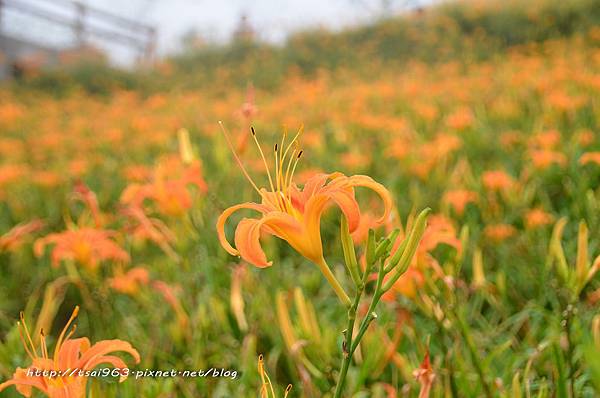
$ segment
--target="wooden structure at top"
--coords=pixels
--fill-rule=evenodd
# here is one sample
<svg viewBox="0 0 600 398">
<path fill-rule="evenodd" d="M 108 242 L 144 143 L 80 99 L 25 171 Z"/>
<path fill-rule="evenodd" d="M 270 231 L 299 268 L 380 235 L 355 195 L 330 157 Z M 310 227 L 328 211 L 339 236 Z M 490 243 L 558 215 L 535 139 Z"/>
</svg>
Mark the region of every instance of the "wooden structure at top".
<svg viewBox="0 0 600 398">
<path fill-rule="evenodd" d="M 6 33 L 12 21 L 8 19 L 9 14 L 18 14 L 30 18 L 39 19 L 66 28 L 72 32 L 74 40 L 73 48 L 85 48 L 87 41 L 97 39 L 116 45 L 124 46 L 134 51 L 138 59 L 144 62 L 149 62 L 154 59 L 156 47 L 156 31 L 154 27 L 129 18 L 122 17 L 114 13 L 98 9 L 73 0 L 22 0 L 0 0 L 0 32 L 4 37 L 4 42 L 19 43 L 30 42 L 33 48 L 45 45 L 22 37 L 8 37 Z M 19 27 L 19 36 L 21 32 L 26 33 L 27 26 Z M 6 49 L 0 48 L 0 52 L 6 52 Z M 61 51 L 56 48 L 49 51 Z M 11 53 L 3 55 L 10 57 Z"/>
</svg>

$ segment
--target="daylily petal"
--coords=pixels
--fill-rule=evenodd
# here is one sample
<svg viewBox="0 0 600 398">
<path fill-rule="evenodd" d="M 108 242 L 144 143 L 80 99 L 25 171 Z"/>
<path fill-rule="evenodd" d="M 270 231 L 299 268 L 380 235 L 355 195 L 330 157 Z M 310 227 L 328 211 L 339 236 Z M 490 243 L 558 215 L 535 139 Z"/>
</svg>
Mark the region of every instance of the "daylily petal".
<svg viewBox="0 0 600 398">
<path fill-rule="evenodd" d="M 320 173 L 311 177 L 305 184 L 302 191 L 302 202 L 305 203 L 320 189 L 321 189 L 326 182 L 330 178 L 331 174 Z"/>
<path fill-rule="evenodd" d="M 274 235 L 290 244 L 294 249 L 307 258 L 312 261 L 319 260 L 322 256 L 322 246 L 319 237 L 318 241 L 314 241 L 311 235 L 300 221 L 288 214 L 283 212 L 272 212 L 267 215 L 261 220 L 263 224 L 263 230 Z"/>
<path fill-rule="evenodd" d="M 302 193 L 299 189 L 295 184 L 291 184 L 288 191 L 289 192 L 289 196 L 293 207 L 301 213 L 303 212 L 304 208 L 304 204 Z"/>
<path fill-rule="evenodd" d="M 355 198 L 353 190 L 340 190 L 331 194 L 331 199 L 336 203 L 347 219 L 349 231 L 352 232 L 356 230 L 359 225 L 361 216 L 359 206 Z"/>
<path fill-rule="evenodd" d="M 262 225 L 262 220 L 244 218 L 240 222 L 237 227 L 235 234 L 235 243 L 241 257 L 247 261 L 258 267 L 264 268 L 272 265 L 272 262 L 267 262 L 266 256 L 260 244 L 260 229 Z"/>
<path fill-rule="evenodd" d="M 264 213 L 268 211 L 268 208 L 264 205 L 251 202 L 247 202 L 241 204 L 235 205 L 228 208 L 220 215 L 217 221 L 216 226 L 219 240 L 224 249 L 230 254 L 235 256 L 239 255 L 239 251 L 230 245 L 225 235 L 224 227 L 227 220 L 233 213 L 241 209 L 249 209 L 258 211 Z"/>
<path fill-rule="evenodd" d="M 41 257 L 42 256 L 44 252 L 45 246 L 52 242 L 54 239 L 56 234 L 50 234 L 46 236 L 47 237 L 37 239 L 35 242 L 33 247 L 35 256 L 37 257 Z"/>
<path fill-rule="evenodd" d="M 119 351 L 130 353 L 138 364 L 140 360 L 140 356 L 137 350 L 131 346 L 131 344 L 122 340 L 115 339 L 113 340 L 105 340 L 98 342 L 86 351 L 85 351 L 80 359 L 79 359 L 77 368 L 82 369 L 88 369 L 89 363 L 97 363 L 95 361 L 109 353 Z"/>
<path fill-rule="evenodd" d="M 321 243 L 320 222 L 322 214 L 325 209 L 330 197 L 322 194 L 317 194 L 309 199 L 305 207 L 304 220 L 304 224 L 306 231 L 306 233 L 314 246 L 322 246 Z"/>
<path fill-rule="evenodd" d="M 58 354 L 58 363 L 59 363 L 67 368 L 74 368 L 76 363 L 80 357 L 81 353 L 87 351 L 90 347 L 90 340 L 86 337 L 82 337 L 84 338 L 79 338 L 65 341 L 62 345 Z"/>
<path fill-rule="evenodd" d="M 84 381 L 88 378 L 83 378 L 79 377 L 76 381 L 60 386 L 48 385 L 48 393 L 49 397 L 56 398 L 62 398 L 85 397 L 85 385 Z"/>
<path fill-rule="evenodd" d="M 34 387 L 45 393 L 47 390 L 47 388 L 41 377 L 27 377 L 27 369 L 17 368 L 14 374 L 12 379 L 0 384 L 0 392 L 6 388 L 12 385 L 16 386 L 17 390 L 23 395 L 30 398 L 32 391 L 32 387 Z"/>
<path fill-rule="evenodd" d="M 114 355 L 102 355 L 104 356 L 97 357 L 93 360 L 87 363 L 87 368 L 90 369 L 96 368 L 95 367 L 100 364 L 109 364 L 116 368 L 123 368 L 127 366 L 124 360 Z"/>
<path fill-rule="evenodd" d="M 98 357 L 87 364 L 87 369 L 94 369 L 97 365 L 102 364 L 108 364 L 112 365 L 115 369 L 122 369 L 127 368 L 127 364 L 119 357 L 111 355 L 103 355 L 105 356 Z M 121 382 L 127 378 L 127 375 L 120 375 L 119 381 Z"/>
<path fill-rule="evenodd" d="M 242 258 L 251 263 L 259 267 L 265 267 L 270 266 L 272 262 L 268 262 L 260 244 L 260 232 L 263 231 L 273 235 L 285 241 L 301 254 L 312 260 L 320 255 L 322 249 L 319 240 L 319 245 L 314 246 L 308 236 L 306 231 L 297 219 L 287 213 L 272 211 L 261 219 L 244 219 L 240 221 L 236 230 L 235 238 L 235 242 Z"/>
<path fill-rule="evenodd" d="M 388 190 L 381 184 L 375 181 L 370 177 L 362 175 L 357 175 L 348 177 L 348 184 L 354 187 L 358 186 L 363 187 L 369 188 L 379 195 L 383 202 L 384 206 L 384 212 L 378 221 L 379 223 L 386 221 L 390 214 L 393 204 L 392 198 Z"/>
</svg>

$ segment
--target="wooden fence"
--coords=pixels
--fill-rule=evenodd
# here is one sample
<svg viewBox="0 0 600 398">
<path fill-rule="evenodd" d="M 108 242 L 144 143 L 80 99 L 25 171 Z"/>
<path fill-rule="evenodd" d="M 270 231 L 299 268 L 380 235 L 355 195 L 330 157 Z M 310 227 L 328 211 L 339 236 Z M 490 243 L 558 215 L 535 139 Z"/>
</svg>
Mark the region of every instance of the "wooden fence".
<svg viewBox="0 0 600 398">
<path fill-rule="evenodd" d="M 154 27 L 131 19 L 120 16 L 114 13 L 98 9 L 73 0 L 38 0 L 34 2 L 30 0 L 0 0 L 0 30 L 12 22 L 8 19 L 5 10 L 32 18 L 43 20 L 52 24 L 64 27 L 72 31 L 76 46 L 84 46 L 89 39 L 100 39 L 115 45 L 125 46 L 133 50 L 143 60 L 150 61 L 154 58 L 156 47 L 156 31 Z"/>
</svg>

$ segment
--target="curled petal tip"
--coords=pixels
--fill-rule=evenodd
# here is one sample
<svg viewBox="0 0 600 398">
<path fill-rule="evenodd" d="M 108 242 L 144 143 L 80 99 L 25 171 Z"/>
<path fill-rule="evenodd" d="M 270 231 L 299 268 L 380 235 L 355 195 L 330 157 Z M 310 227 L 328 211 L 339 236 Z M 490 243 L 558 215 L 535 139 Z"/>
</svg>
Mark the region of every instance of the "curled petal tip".
<svg viewBox="0 0 600 398">
<path fill-rule="evenodd" d="M 260 268 L 266 268 L 271 267 L 273 263 L 272 261 L 268 261 L 268 262 L 257 264 L 253 264 L 256 266 Z"/>
</svg>

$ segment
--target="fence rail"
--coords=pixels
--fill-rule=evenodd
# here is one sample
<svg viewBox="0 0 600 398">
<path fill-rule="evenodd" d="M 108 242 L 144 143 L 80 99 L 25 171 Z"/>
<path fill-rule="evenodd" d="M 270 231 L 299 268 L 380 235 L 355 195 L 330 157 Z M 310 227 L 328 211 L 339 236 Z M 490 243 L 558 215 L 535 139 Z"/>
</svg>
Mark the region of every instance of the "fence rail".
<svg viewBox="0 0 600 398">
<path fill-rule="evenodd" d="M 156 46 L 156 31 L 154 27 L 146 24 L 86 5 L 76 1 L 68 0 L 38 1 L 36 5 L 30 1 L 16 0 L 0 0 L 0 29 L 9 23 L 3 11 L 7 10 L 53 23 L 70 29 L 73 33 L 77 45 L 83 45 L 89 39 L 97 38 L 128 47 L 132 49 L 145 60 L 149 61 L 154 58 Z"/>
</svg>

